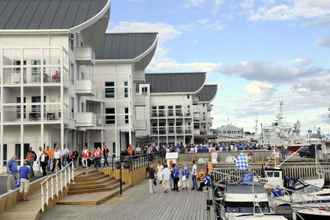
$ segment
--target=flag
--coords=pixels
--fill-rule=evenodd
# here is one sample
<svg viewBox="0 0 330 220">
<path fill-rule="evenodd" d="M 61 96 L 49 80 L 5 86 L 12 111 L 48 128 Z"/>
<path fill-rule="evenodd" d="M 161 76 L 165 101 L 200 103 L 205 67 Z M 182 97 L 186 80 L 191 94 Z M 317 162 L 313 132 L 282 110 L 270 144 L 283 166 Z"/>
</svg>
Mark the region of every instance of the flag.
<svg viewBox="0 0 330 220">
<path fill-rule="evenodd" d="M 235 161 L 235 163 L 236 167 L 240 170 L 247 170 L 248 168 L 248 160 L 247 155 L 243 154 L 245 153 L 240 153 L 237 157 Z"/>
</svg>

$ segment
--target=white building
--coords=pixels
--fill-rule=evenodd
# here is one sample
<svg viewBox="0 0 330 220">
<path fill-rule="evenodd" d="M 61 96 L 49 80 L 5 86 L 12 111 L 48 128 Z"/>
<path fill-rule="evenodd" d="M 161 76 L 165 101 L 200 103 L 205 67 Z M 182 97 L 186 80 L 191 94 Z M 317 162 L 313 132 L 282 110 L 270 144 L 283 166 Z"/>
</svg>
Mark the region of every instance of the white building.
<svg viewBox="0 0 330 220">
<path fill-rule="evenodd" d="M 110 0 L 86 0 L 77 2 L 76 0 L 54 0 L 50 1 L 38 0 L 26 0 L 22 1 L 2 0 L 0 4 L 0 66 L 0 167 L 13 155 L 17 155 L 20 161 L 24 160 L 29 147 L 36 151 L 40 147 L 55 146 L 81 150 L 85 142 L 91 148 L 107 143 L 111 152 L 118 156 L 129 144 L 136 145 L 136 137 L 152 137 L 156 143 L 193 143 L 208 135 L 212 120 L 210 113 L 212 107 L 211 102 L 217 91 L 216 85 L 205 85 L 205 73 L 149 74 L 145 75 L 145 69 L 153 58 L 158 42 L 158 33 L 105 33 L 108 25 L 110 10 Z"/>
<path fill-rule="evenodd" d="M 216 135 L 217 135 L 219 139 L 237 139 L 244 138 L 244 129 L 242 128 L 237 127 L 231 124 L 226 124 L 228 125 L 224 125 L 216 129 Z"/>
<path fill-rule="evenodd" d="M 158 144 L 191 144 L 204 138 L 209 134 L 209 130 L 212 125 L 212 119 L 210 113 L 212 107 L 211 102 L 217 91 L 217 85 L 205 85 L 206 73 L 155 73 L 151 74 L 146 74 L 146 80 L 139 85 L 141 89 L 140 93 L 145 96 L 145 108 L 140 111 L 151 112 L 144 115 L 150 115 L 150 119 L 143 118 L 148 129 L 136 132 L 138 137 L 143 137 L 150 136 L 152 141 Z"/>
<path fill-rule="evenodd" d="M 145 108 L 145 98 L 140 87 L 140 82 L 145 80 L 145 69 L 152 59 L 156 49 L 158 40 L 158 33 L 116 33 L 114 34 L 105 34 L 102 40 L 99 40 L 96 49 L 95 84 L 97 94 L 101 94 L 104 101 L 104 130 L 102 140 L 111 145 L 111 151 L 117 154 L 131 144 L 135 146 L 135 137 L 137 132 L 144 132 L 149 129 L 145 121 L 149 113 L 148 108 Z M 100 140 L 96 132 L 90 136 L 92 140 Z M 93 135 L 97 136 L 92 138 Z"/>
<path fill-rule="evenodd" d="M 119 155 L 120 149 L 135 142 L 135 113 L 139 104 L 136 92 L 136 82 L 144 79 L 144 70 L 152 58 L 157 45 L 158 37 L 156 33 L 124 34 L 105 34 L 109 19 L 110 5 L 110 0 L 85 0 L 78 3 L 74 0 L 54 0 L 50 2 L 41 0 L 28 0 L 20 1 L 2 0 L 0 4 L 2 12 L 0 16 L 0 148 L 0 166 L 13 155 L 17 155 L 22 163 L 29 146 L 36 151 L 39 146 L 51 146 L 68 147 L 72 149 L 81 149 L 84 143 L 88 143 L 89 147 L 98 146 L 104 141 L 109 145 L 111 151 Z M 142 130 L 148 127 L 138 127 Z"/>
</svg>

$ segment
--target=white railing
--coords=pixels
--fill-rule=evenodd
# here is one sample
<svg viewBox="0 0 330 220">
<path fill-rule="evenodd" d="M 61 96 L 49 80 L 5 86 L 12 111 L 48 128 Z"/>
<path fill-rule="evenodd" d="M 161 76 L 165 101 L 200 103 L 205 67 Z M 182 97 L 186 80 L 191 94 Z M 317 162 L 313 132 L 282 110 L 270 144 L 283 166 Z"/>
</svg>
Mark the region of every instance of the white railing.
<svg viewBox="0 0 330 220">
<path fill-rule="evenodd" d="M 45 207 L 47 207 L 50 199 L 54 199 L 55 196 L 58 197 L 60 193 L 63 193 L 63 190 L 68 187 L 68 186 L 74 179 L 74 164 L 71 162 L 59 171 L 51 175 L 41 183 L 41 209 L 43 213 L 45 211 Z"/>
</svg>

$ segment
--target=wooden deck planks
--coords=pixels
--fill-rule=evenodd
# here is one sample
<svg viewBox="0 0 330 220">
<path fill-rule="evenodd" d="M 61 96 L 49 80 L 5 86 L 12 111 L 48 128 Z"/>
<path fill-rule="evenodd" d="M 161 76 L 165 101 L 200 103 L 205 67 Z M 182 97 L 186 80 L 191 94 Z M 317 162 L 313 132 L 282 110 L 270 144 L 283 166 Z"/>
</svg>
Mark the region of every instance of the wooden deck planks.
<svg viewBox="0 0 330 220">
<path fill-rule="evenodd" d="M 64 219 L 68 220 L 74 216 L 80 220 L 108 219 L 111 220 L 131 220 L 135 219 L 144 220 L 152 220 L 156 219 L 163 220 L 207 220 L 206 202 L 207 194 L 205 193 L 192 191 L 172 192 L 166 194 L 162 192 L 158 192 L 154 194 L 148 194 L 148 184 L 145 182 L 124 192 L 123 196 L 115 198 L 101 205 L 95 207 L 65 206 L 57 206 L 46 213 L 42 216 L 42 219 L 52 220 Z"/>
</svg>

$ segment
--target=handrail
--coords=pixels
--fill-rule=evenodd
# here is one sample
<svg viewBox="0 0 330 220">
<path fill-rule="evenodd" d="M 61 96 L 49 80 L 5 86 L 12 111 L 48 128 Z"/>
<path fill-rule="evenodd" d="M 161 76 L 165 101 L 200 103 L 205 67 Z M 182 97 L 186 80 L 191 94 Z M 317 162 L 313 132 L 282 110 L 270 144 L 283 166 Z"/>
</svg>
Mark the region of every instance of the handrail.
<svg viewBox="0 0 330 220">
<path fill-rule="evenodd" d="M 73 162 L 70 162 L 70 163 L 55 173 L 49 176 L 43 181 L 40 183 L 41 189 L 41 209 L 43 213 L 45 210 L 45 206 L 47 206 L 49 201 L 49 199 L 54 199 L 55 194 L 57 197 L 61 191 L 62 193 L 63 191 L 74 179 L 74 166 Z"/>
</svg>

